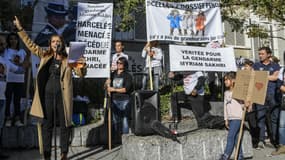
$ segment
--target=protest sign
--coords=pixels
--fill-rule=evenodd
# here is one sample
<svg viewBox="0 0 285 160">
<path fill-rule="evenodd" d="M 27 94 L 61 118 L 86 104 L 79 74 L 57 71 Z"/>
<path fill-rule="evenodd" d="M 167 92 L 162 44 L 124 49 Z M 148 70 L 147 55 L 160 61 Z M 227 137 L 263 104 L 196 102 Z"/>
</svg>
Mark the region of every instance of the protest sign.
<svg viewBox="0 0 285 160">
<path fill-rule="evenodd" d="M 235 84 L 232 97 L 238 99 L 246 101 L 250 101 L 250 102 L 259 104 L 263 105 L 264 104 L 267 90 L 268 80 L 268 75 L 269 75 L 268 71 L 259 71 L 239 70 L 237 73 Z"/>
<path fill-rule="evenodd" d="M 173 71 L 219 71 L 221 72 L 236 71 L 237 69 L 234 57 L 234 52 L 232 47 L 224 48 L 213 48 L 197 47 L 191 46 L 173 45 L 169 45 L 170 66 L 170 70 Z"/>
<path fill-rule="evenodd" d="M 208 42 L 223 39 L 223 31 L 221 17 L 220 9 L 220 5 L 219 1 L 200 1 L 178 2 L 180 3 L 172 2 L 168 2 L 156 0 L 145 0 L 146 8 L 147 35 L 148 41 L 157 40 L 173 41 L 186 42 Z"/>
<path fill-rule="evenodd" d="M 85 51 L 84 56 L 86 60 L 87 64 L 87 73 L 86 77 L 91 77 L 104 78 L 109 77 L 110 73 L 110 54 L 111 50 L 112 30 L 113 4 L 111 3 L 89 4 L 91 3 L 78 3 L 78 14 L 76 36 L 76 40 L 82 42 L 86 42 L 87 45 Z"/>
</svg>

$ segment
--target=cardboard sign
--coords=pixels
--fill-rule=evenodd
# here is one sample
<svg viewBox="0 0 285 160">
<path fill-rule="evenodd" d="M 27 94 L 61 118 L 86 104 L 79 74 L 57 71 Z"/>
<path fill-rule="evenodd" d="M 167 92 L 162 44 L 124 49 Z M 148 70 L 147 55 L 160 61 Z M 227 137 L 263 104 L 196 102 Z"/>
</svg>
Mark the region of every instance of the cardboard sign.
<svg viewBox="0 0 285 160">
<path fill-rule="evenodd" d="M 269 75 L 268 71 L 255 71 L 243 70 L 239 70 L 237 73 L 235 84 L 232 97 L 238 99 L 246 101 L 250 101 L 253 103 L 261 104 L 262 106 L 265 102 L 265 99 L 267 90 L 268 80 L 268 75 Z"/>
</svg>

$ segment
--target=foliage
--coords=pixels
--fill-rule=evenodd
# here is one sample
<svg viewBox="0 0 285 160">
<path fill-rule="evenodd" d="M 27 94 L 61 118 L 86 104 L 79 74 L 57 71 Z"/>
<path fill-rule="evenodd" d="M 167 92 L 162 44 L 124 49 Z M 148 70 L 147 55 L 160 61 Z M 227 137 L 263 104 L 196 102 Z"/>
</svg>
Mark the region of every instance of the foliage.
<svg viewBox="0 0 285 160">
<path fill-rule="evenodd" d="M 145 0 L 114 0 L 114 14 L 116 17 L 118 21 L 116 24 L 115 29 L 118 31 L 129 31 L 133 29 L 135 21 L 135 14 L 143 10 L 142 5 L 143 7 L 144 1 Z"/>
<path fill-rule="evenodd" d="M 165 117 L 169 115 L 169 111 L 170 107 L 171 103 L 170 105 L 171 99 L 171 92 L 168 93 L 163 95 L 160 95 L 160 113 L 163 120 L 163 117 Z"/>
<path fill-rule="evenodd" d="M 228 21 L 232 26 L 233 30 L 242 32 L 246 30 L 249 37 L 254 37 L 267 38 L 269 33 L 267 29 L 258 24 L 251 24 L 251 22 L 245 23 L 249 16 L 250 12 L 256 15 L 260 18 L 265 20 L 277 22 L 280 26 L 284 26 L 285 24 L 285 1 L 283 0 L 273 0 L 275 1 L 269 0 L 221 0 L 221 4 L 223 20 Z M 241 14 L 237 13 L 241 10 L 243 10 L 247 12 L 248 13 Z"/>
</svg>

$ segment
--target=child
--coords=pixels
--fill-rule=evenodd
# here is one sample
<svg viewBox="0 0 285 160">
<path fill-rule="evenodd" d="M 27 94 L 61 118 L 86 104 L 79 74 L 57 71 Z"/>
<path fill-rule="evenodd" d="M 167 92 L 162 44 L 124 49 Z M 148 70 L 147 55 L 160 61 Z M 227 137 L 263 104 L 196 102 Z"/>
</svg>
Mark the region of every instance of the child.
<svg viewBox="0 0 285 160">
<path fill-rule="evenodd" d="M 220 160 L 226 160 L 230 159 L 232 153 L 235 145 L 237 144 L 238 136 L 241 123 L 242 115 L 242 109 L 244 105 L 240 103 L 241 102 L 237 100 L 232 98 L 232 94 L 235 82 L 236 74 L 235 72 L 230 72 L 225 74 L 224 81 L 225 85 L 228 89 L 229 90 L 225 91 L 224 98 L 224 113 L 225 125 L 228 130 L 227 144 L 224 153 L 221 157 Z M 243 159 L 242 148 L 240 144 L 240 146 L 238 160 L 242 160 Z"/>
<path fill-rule="evenodd" d="M 248 59 L 245 59 L 242 69 L 245 70 L 252 70 L 252 66 L 254 63 L 254 62 Z"/>
</svg>

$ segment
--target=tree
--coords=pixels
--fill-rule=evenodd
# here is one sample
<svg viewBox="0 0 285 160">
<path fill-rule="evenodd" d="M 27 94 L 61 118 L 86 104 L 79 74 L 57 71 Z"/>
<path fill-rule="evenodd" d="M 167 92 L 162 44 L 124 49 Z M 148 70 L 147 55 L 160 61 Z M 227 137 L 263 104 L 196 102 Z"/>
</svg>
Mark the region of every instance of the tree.
<svg viewBox="0 0 285 160">
<path fill-rule="evenodd" d="M 258 16 L 262 19 L 264 19 L 268 21 L 268 22 L 273 21 L 283 28 L 285 25 L 285 1 L 283 0 L 221 0 L 221 4 L 223 20 L 229 22 L 232 26 L 233 30 L 242 32 L 246 29 L 248 37 L 253 37 L 268 38 L 268 33 L 271 32 L 267 29 L 258 24 L 251 23 L 249 20 L 249 14 L 250 12 Z M 248 13 L 243 15 L 238 13 L 236 13 L 242 10 Z M 245 22 L 249 22 L 250 23 L 245 23 Z M 279 38 L 281 37 L 276 37 Z"/>
</svg>

